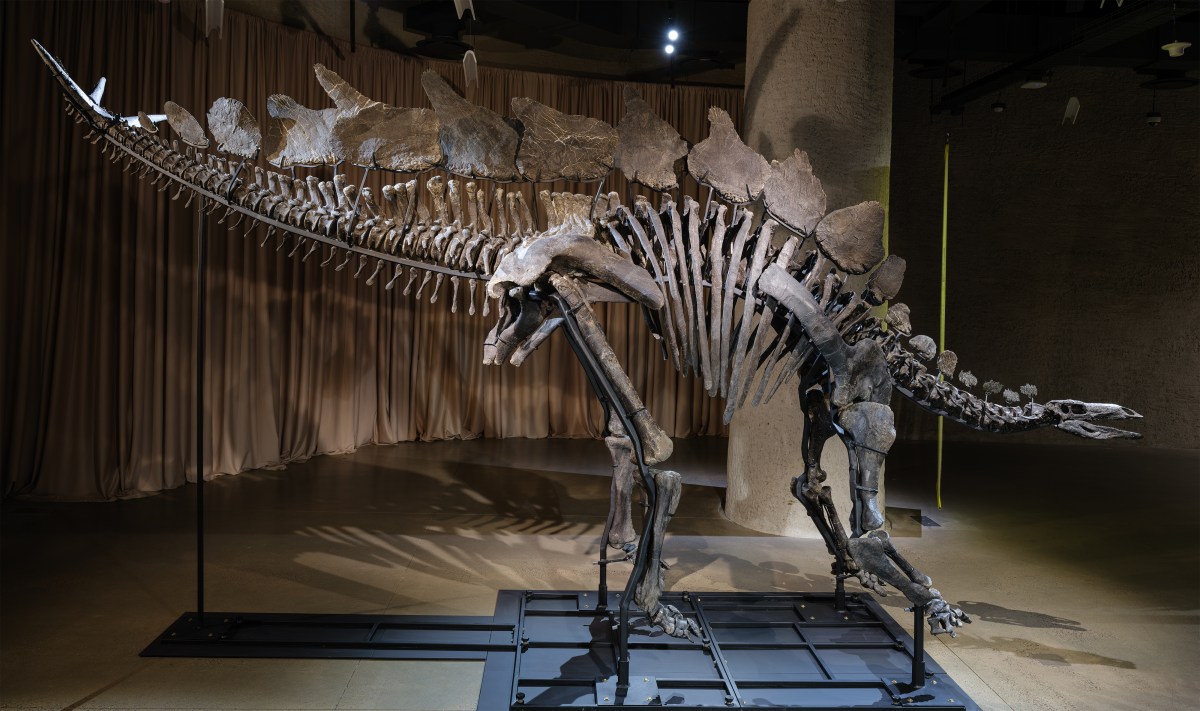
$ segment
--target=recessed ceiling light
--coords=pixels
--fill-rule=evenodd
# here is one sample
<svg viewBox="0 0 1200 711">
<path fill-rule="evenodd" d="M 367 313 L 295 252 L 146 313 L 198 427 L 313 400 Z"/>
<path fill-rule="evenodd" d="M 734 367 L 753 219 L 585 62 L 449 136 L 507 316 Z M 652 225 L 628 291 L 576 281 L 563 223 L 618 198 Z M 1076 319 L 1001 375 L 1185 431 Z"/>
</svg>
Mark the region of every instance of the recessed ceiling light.
<svg viewBox="0 0 1200 711">
<path fill-rule="evenodd" d="M 667 36 L 668 39 L 673 42 L 679 39 L 679 33 L 676 29 L 672 29 L 668 31 Z"/>
<path fill-rule="evenodd" d="M 675 46 L 671 44 L 667 44 L 664 48 L 664 52 L 667 54 L 673 54 L 675 50 Z"/>
</svg>

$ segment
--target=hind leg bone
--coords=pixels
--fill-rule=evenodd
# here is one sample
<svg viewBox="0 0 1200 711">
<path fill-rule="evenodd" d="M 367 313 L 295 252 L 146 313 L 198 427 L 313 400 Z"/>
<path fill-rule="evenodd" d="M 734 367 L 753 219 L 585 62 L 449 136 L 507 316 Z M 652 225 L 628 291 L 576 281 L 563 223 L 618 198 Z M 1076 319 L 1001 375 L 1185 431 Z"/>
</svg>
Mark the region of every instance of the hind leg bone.
<svg viewBox="0 0 1200 711">
<path fill-rule="evenodd" d="M 892 411 L 885 405 L 873 402 L 859 402 L 843 408 L 835 416 L 849 455 L 854 504 L 852 511 L 853 536 L 849 541 L 849 552 L 859 568 L 859 578 L 868 587 L 878 589 L 879 582 L 886 582 L 902 592 L 913 605 L 925 606 L 931 631 L 934 635 L 948 632 L 955 637 L 955 628 L 971 621 L 963 611 L 946 603 L 937 589 L 933 588 L 931 579 L 908 562 L 894 546 L 888 534 L 880 529 L 885 521 L 878 508 L 877 494 L 882 465 L 895 436 Z"/>
</svg>

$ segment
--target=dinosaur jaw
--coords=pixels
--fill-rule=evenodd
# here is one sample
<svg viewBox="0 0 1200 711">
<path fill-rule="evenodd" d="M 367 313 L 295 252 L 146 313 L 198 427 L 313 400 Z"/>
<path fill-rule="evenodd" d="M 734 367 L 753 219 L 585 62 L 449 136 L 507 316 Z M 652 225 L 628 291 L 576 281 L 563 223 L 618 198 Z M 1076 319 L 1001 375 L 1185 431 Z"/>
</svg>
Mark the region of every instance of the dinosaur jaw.
<svg viewBox="0 0 1200 711">
<path fill-rule="evenodd" d="M 1140 439 L 1143 434 L 1112 427 L 1092 423 L 1097 420 L 1115 420 L 1142 419 L 1141 415 L 1132 409 L 1116 404 L 1083 402 L 1076 400 L 1054 400 L 1046 403 L 1045 408 L 1059 416 L 1060 420 L 1054 427 L 1080 437 L 1097 440 L 1120 439 Z"/>
</svg>

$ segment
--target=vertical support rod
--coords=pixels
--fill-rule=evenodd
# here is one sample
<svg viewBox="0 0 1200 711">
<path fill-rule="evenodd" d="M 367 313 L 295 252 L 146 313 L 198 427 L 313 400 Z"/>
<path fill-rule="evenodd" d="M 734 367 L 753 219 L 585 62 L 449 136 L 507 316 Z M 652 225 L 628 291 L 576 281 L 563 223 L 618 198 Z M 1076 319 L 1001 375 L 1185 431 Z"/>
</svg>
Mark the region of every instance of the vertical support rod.
<svg viewBox="0 0 1200 711">
<path fill-rule="evenodd" d="M 939 352 L 945 350 L 946 290 L 947 276 L 947 245 L 948 223 L 948 186 L 950 143 L 950 135 L 947 131 L 944 152 L 944 166 L 943 189 L 941 258 L 939 324 Z M 939 415 L 937 422 L 937 461 L 936 500 L 938 509 L 942 509 L 941 489 L 943 461 L 943 435 L 944 419 Z M 939 380 L 943 379 L 940 372 Z"/>
<path fill-rule="evenodd" d="M 206 348 L 206 272 L 207 250 L 207 199 L 201 198 L 197 211 L 197 224 L 195 276 L 196 322 L 195 377 L 196 461 L 196 541 L 197 617 L 200 625 L 204 624 L 205 603 L 204 556 L 204 418 L 205 414 L 204 379 Z"/>
<path fill-rule="evenodd" d="M 839 554 L 836 564 L 838 570 L 835 574 L 835 612 L 842 614 L 848 612 L 847 600 L 845 589 L 845 579 L 847 576 L 844 566 L 841 562 Z"/>
<path fill-rule="evenodd" d="M 914 689 L 921 688 L 925 685 L 926 673 L 924 642 L 924 625 L 925 605 L 915 605 L 913 609 L 914 617 L 914 649 L 913 654 L 910 686 Z"/>
</svg>

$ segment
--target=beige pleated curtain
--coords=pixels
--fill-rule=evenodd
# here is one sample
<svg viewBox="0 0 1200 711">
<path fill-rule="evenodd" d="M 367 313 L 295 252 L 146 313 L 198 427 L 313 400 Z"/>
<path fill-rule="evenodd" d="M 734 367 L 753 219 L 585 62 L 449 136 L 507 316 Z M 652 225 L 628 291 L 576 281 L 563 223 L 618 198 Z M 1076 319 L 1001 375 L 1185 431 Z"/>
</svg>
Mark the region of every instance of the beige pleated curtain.
<svg viewBox="0 0 1200 711">
<path fill-rule="evenodd" d="M 90 500 L 138 496 L 195 481 L 194 321 L 195 210 L 111 164 L 67 117 L 53 81 L 28 42 L 38 37 L 86 87 L 107 75 L 106 106 L 121 113 L 158 111 L 165 100 L 174 100 L 201 117 L 217 97 L 239 98 L 263 122 L 266 96 L 282 92 L 313 108 L 331 105 L 310 71 L 315 62 L 325 63 L 370 97 L 399 106 L 427 106 L 417 79 L 429 65 L 462 89 L 461 67 L 345 44 L 233 12 L 225 14 L 223 38 L 204 39 L 202 2 L 12 2 L 2 4 L 4 214 L 0 389 L 0 462 L 4 495 Z M 357 260 L 338 272 L 321 251 L 304 263 L 274 236 L 262 248 L 263 230 L 243 234 L 210 223 L 207 350 L 206 477 L 352 450 L 366 443 L 477 437 L 596 437 L 602 430 L 600 411 L 562 335 L 556 335 L 521 368 L 481 366 L 482 340 L 495 318 L 468 317 L 462 286 L 457 314 L 451 314 L 448 284 L 434 305 L 355 277 Z M 616 304 L 600 309 L 613 345 L 656 419 L 675 437 L 721 434 L 721 404 L 706 397 L 697 378 L 681 379 L 663 359 L 634 308 Z M 511 97 L 528 96 L 561 110 L 617 123 L 623 112 L 621 83 L 481 67 L 481 84 L 464 92 L 468 99 L 505 114 Z M 692 143 L 707 136 L 707 107 L 720 106 L 740 121 L 742 96 L 738 90 L 636 84 L 638 91 Z M 626 195 L 627 185 L 617 178 L 604 187 Z"/>
</svg>

